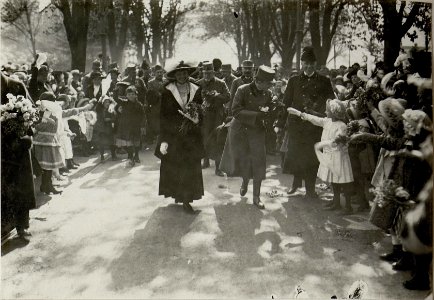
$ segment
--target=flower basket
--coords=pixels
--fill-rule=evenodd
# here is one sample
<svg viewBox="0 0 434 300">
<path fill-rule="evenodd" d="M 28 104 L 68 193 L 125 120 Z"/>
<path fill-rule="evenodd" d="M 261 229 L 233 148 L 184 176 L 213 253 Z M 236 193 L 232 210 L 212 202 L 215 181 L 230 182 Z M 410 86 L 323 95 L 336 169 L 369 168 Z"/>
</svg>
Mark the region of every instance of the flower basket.
<svg viewBox="0 0 434 300">
<path fill-rule="evenodd" d="M 397 212 L 398 206 L 392 201 L 391 201 L 386 204 L 381 206 L 377 203 L 374 202 L 374 204 L 371 209 L 369 217 L 369 221 L 374 225 L 384 230 L 386 230 L 392 227 Z"/>
<path fill-rule="evenodd" d="M 398 209 L 407 205 L 409 197 L 409 193 L 401 187 L 396 184 L 393 180 L 387 179 L 389 180 L 384 181 L 383 185 L 370 190 L 371 193 L 375 194 L 374 203 L 370 213 L 369 220 L 372 224 L 384 230 L 391 228 L 394 224 Z"/>
</svg>

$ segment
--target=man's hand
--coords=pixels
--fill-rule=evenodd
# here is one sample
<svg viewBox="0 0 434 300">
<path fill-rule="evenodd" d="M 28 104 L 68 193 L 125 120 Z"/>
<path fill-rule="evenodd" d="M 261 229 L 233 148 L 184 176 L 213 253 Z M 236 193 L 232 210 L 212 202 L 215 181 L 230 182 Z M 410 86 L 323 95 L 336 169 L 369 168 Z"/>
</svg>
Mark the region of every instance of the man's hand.
<svg viewBox="0 0 434 300">
<path fill-rule="evenodd" d="M 277 134 L 282 130 L 278 127 L 274 127 L 274 132 Z"/>
</svg>

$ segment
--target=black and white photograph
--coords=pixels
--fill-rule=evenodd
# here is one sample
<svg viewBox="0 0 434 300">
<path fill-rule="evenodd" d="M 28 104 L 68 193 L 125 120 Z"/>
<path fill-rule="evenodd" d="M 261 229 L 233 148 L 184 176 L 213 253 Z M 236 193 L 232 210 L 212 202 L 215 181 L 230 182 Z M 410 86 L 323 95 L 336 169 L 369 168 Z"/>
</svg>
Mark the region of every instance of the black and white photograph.
<svg viewBox="0 0 434 300">
<path fill-rule="evenodd" d="M 433 236 L 433 157 L 432 0 L 0 0 L 0 56 L 1 78 L 0 127 L 1 167 L 1 299 L 411 299 L 432 300 L 433 276 L 432 250 Z"/>
</svg>

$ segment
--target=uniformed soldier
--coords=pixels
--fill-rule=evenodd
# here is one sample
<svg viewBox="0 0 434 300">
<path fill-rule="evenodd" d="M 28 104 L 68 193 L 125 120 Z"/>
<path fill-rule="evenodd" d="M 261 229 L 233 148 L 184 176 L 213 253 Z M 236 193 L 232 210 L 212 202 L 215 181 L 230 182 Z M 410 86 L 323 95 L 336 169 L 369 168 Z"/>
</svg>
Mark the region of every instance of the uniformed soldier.
<svg viewBox="0 0 434 300">
<path fill-rule="evenodd" d="M 215 153 L 211 154 L 212 150 L 217 147 L 217 139 L 214 133 L 217 127 L 223 123 L 225 116 L 224 106 L 230 99 L 229 91 L 224 81 L 215 77 L 214 69 L 212 63 L 204 63 L 202 68 L 203 78 L 196 83 L 202 88 L 202 94 L 204 113 L 204 118 L 202 128 L 202 132 L 206 149 L 206 155 L 202 164 L 202 168 L 206 168 L 209 167 L 209 158 L 214 159 L 216 163 L 215 175 L 222 176 L 225 175 L 219 170 L 218 165 L 219 167 L 221 153 Z"/>
<path fill-rule="evenodd" d="M 253 74 L 254 66 L 253 62 L 249 60 L 246 60 L 242 62 L 242 76 L 236 79 L 232 82 L 232 85 L 230 90 L 231 102 L 229 107 L 232 107 L 232 103 L 236 92 L 237 90 L 241 85 L 251 83 L 253 80 Z M 232 115 L 232 112 L 229 113 Z"/>
<path fill-rule="evenodd" d="M 273 83 L 275 73 L 272 68 L 265 66 L 260 66 L 257 72 L 255 79 L 252 83 L 240 86 L 237 91 L 234 98 L 232 108 L 233 117 L 224 149 L 222 159 L 220 166 L 221 170 L 231 177 L 242 177 L 243 181 L 240 190 L 240 195 L 244 196 L 247 192 L 249 180 L 253 178 L 253 202 L 258 208 L 263 209 L 264 205 L 260 199 L 260 190 L 262 181 L 266 176 L 266 163 L 265 132 L 264 121 L 267 117 L 272 105 L 272 98 L 269 89 Z"/>
</svg>

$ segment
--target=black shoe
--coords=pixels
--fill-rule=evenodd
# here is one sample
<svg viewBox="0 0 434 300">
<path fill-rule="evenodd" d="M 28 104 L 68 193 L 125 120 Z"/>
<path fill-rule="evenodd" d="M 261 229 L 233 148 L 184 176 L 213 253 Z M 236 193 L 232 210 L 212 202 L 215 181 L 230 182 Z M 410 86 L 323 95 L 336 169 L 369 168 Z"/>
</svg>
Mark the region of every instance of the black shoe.
<svg viewBox="0 0 434 300">
<path fill-rule="evenodd" d="M 33 235 L 25 229 L 21 229 L 23 230 L 17 230 L 17 233 L 19 237 L 23 238 L 24 237 L 28 237 Z"/>
<path fill-rule="evenodd" d="M 184 202 L 183 205 L 184 212 L 185 210 L 187 213 L 194 214 L 195 212 L 191 205 L 187 202 Z"/>
<path fill-rule="evenodd" d="M 411 290 L 430 290 L 430 283 L 429 276 L 421 276 L 415 275 L 413 278 L 407 281 L 403 282 L 403 285 L 406 289 Z"/>
<path fill-rule="evenodd" d="M 141 163 L 140 159 L 138 158 L 140 157 L 134 157 L 134 162 L 137 163 Z"/>
<path fill-rule="evenodd" d="M 220 177 L 224 177 L 224 174 L 221 170 L 217 169 L 215 171 L 215 175 L 219 176 Z"/>
<path fill-rule="evenodd" d="M 300 187 L 292 187 L 291 190 L 287 191 L 288 196 L 289 194 L 293 194 L 297 192 L 297 189 Z"/>
<path fill-rule="evenodd" d="M 67 174 L 71 173 L 70 172 L 68 168 L 62 167 L 64 168 L 60 168 L 59 171 L 59 173 L 62 175 Z"/>
<path fill-rule="evenodd" d="M 395 262 L 399 261 L 402 257 L 403 255 L 402 246 L 400 245 L 396 245 L 394 246 L 393 247 L 393 251 L 390 253 L 386 253 L 379 256 L 380 259 L 386 261 L 391 262 Z"/>
<path fill-rule="evenodd" d="M 253 199 L 253 204 L 257 206 L 260 209 L 264 209 L 265 207 L 261 200 L 260 200 L 259 196 L 254 196 Z"/>
<path fill-rule="evenodd" d="M 78 167 L 79 166 L 81 165 L 77 163 L 73 160 L 71 160 L 71 161 L 73 165 Z"/>
<path fill-rule="evenodd" d="M 403 252 L 402 258 L 398 261 L 392 264 L 392 269 L 396 271 L 408 271 L 413 269 L 414 268 L 414 264 L 413 255 L 407 252 Z"/>
<path fill-rule="evenodd" d="M 243 183 L 240 188 L 240 194 L 241 196 L 245 196 L 248 190 L 248 184 L 244 185 Z"/>
</svg>

